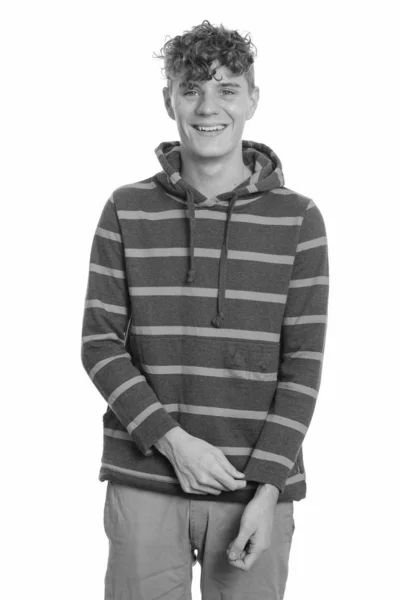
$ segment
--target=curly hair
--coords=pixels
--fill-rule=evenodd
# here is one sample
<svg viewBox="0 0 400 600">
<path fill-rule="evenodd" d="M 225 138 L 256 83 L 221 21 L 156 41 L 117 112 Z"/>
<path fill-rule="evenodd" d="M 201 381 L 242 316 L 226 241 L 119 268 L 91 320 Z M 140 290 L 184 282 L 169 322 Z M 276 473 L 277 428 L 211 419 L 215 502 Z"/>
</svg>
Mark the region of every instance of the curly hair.
<svg viewBox="0 0 400 600">
<path fill-rule="evenodd" d="M 171 90 L 173 80 L 182 77 L 191 90 L 195 81 L 211 80 L 216 72 L 216 68 L 210 73 L 210 65 L 217 58 L 220 65 L 225 66 L 235 75 L 244 75 L 248 83 L 249 94 L 255 89 L 254 70 L 254 60 L 258 51 L 252 42 L 249 34 L 243 37 L 235 30 L 227 30 L 221 23 L 220 27 L 211 25 L 208 20 L 204 20 L 200 25 L 195 26 L 189 31 L 185 31 L 182 36 L 178 35 L 166 41 L 159 54 L 153 53 L 154 58 L 163 59 L 165 65 L 162 69 L 168 82 L 168 88 Z"/>
</svg>

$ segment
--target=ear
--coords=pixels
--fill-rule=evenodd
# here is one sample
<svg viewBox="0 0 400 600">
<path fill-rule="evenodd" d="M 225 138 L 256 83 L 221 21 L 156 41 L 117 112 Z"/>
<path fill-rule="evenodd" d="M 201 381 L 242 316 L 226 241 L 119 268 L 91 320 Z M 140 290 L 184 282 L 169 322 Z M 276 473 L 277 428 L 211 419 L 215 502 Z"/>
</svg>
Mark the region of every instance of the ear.
<svg viewBox="0 0 400 600">
<path fill-rule="evenodd" d="M 174 110 L 172 106 L 171 96 L 168 87 L 164 87 L 163 90 L 164 104 L 168 114 L 169 115 L 171 119 L 176 120 Z"/>
<path fill-rule="evenodd" d="M 257 108 L 259 100 L 259 96 L 260 92 L 259 87 L 256 86 L 253 91 L 249 98 L 250 103 L 250 107 L 247 115 L 246 120 L 250 120 L 253 116 Z"/>
</svg>

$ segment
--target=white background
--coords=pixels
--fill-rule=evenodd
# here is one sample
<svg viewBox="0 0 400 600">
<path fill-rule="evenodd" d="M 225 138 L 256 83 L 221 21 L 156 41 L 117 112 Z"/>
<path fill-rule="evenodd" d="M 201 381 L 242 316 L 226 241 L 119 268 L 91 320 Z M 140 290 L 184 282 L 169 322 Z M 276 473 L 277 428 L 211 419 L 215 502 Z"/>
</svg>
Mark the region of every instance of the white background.
<svg viewBox="0 0 400 600">
<path fill-rule="evenodd" d="M 153 58 L 168 37 L 180 34 L 205 20 L 250 34 L 258 50 L 255 67 L 261 102 L 243 137 L 270 145 L 282 160 L 286 186 L 314 199 L 324 216 L 328 236 L 331 280 L 327 344 L 320 395 L 304 448 L 308 485 L 307 499 L 295 504 L 295 528 L 285 600 L 398 599 L 399 411 L 399 166 L 398 22 L 395 18 L 395 2 L 227 1 L 180 2 L 86 1 L 18 2 L 5 2 L 1 11 L 1 83 L 2 209 L 1 213 L 3 374 L 2 379 L 2 527 L 3 557 L 2 596 L 8 600 L 37 597 L 43 600 L 101 600 L 108 548 L 102 521 L 106 485 L 97 480 L 102 448 L 102 415 L 107 406 L 80 364 L 80 339 L 91 242 L 101 210 L 113 188 L 148 177 L 161 169 L 153 150 L 162 141 L 179 139 L 175 124 L 167 115 L 162 102 L 162 62 Z M 199 599 L 199 565 L 194 568 L 193 599 Z"/>
</svg>

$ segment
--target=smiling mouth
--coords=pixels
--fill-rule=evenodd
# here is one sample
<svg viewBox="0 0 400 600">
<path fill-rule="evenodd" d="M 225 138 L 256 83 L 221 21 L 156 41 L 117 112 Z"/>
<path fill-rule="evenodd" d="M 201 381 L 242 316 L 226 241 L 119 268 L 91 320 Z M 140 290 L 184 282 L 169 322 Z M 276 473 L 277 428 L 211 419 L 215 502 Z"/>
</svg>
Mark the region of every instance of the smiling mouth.
<svg viewBox="0 0 400 600">
<path fill-rule="evenodd" d="M 217 135 L 224 131 L 228 126 L 229 125 L 224 125 L 212 127 L 200 126 L 192 125 L 192 126 L 195 130 L 201 134 L 210 135 Z"/>
</svg>

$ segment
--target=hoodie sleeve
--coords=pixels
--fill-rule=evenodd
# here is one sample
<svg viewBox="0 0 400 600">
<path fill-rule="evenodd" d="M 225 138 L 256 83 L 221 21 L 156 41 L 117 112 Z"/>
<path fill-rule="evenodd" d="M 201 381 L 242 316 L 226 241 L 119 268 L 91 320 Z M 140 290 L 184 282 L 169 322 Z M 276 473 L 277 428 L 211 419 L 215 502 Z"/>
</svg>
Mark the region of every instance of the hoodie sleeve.
<svg viewBox="0 0 400 600">
<path fill-rule="evenodd" d="M 298 244 L 291 277 L 281 333 L 280 360 L 277 386 L 275 394 L 259 437 L 244 471 L 247 480 L 273 484 L 282 494 L 287 479 L 294 465 L 313 416 L 321 380 L 327 325 L 329 285 L 329 268 L 327 239 L 324 221 L 321 212 L 312 200 L 307 207 L 300 231 Z"/>
<path fill-rule="evenodd" d="M 154 453 L 149 447 L 171 429 L 179 425 L 164 408 L 144 376 L 132 362 L 132 358 L 125 348 L 125 338 L 129 324 L 130 314 L 130 299 L 126 276 L 124 250 L 120 227 L 113 196 L 104 205 L 95 233 L 91 249 L 89 271 L 83 318 L 81 356 L 83 366 L 94 384 L 145 457 Z"/>
</svg>

